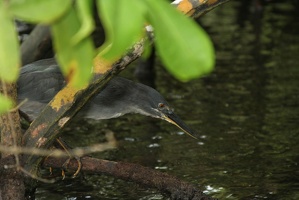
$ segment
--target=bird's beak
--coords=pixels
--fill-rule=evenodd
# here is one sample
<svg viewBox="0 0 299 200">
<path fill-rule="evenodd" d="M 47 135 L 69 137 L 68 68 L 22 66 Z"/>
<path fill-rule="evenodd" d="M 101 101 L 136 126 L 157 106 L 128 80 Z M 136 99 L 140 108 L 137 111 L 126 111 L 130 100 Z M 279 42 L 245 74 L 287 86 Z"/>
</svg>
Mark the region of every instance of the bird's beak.
<svg viewBox="0 0 299 200">
<path fill-rule="evenodd" d="M 175 125 L 187 134 L 192 137 L 196 139 L 199 139 L 194 136 L 195 135 L 193 131 L 180 119 L 177 115 L 172 112 L 173 113 L 169 113 L 165 114 L 165 112 L 162 118 L 168 122 L 173 124 Z"/>
</svg>

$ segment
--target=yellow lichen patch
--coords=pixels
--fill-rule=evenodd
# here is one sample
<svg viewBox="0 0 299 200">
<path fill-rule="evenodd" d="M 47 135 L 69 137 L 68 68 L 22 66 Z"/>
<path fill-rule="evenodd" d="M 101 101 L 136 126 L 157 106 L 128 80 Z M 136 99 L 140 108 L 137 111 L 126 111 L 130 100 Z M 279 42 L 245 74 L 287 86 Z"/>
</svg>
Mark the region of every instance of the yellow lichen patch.
<svg viewBox="0 0 299 200">
<path fill-rule="evenodd" d="M 187 0 L 184 0 L 180 2 L 177 6 L 177 8 L 181 11 L 186 14 L 190 12 L 193 8 L 192 4 Z"/>
<path fill-rule="evenodd" d="M 207 3 L 209 5 L 210 5 L 214 4 L 218 2 L 218 0 L 207 0 L 206 4 Z"/>
<path fill-rule="evenodd" d="M 187 13 L 185 14 L 188 16 L 190 16 L 196 11 L 193 9 L 191 10 Z"/>
<path fill-rule="evenodd" d="M 68 103 L 71 103 L 74 99 L 75 94 L 78 92 L 78 89 L 77 89 L 73 87 L 69 84 L 67 84 L 63 89 L 59 91 L 53 99 L 50 105 L 51 105 L 52 109 L 53 109 L 57 112 L 62 106 Z"/>
<path fill-rule="evenodd" d="M 74 77 L 78 74 L 79 70 L 78 62 L 76 60 L 72 60 L 68 65 L 69 66 L 66 76 L 67 74 L 66 78 L 67 82 L 73 82 L 75 78 Z"/>
<path fill-rule="evenodd" d="M 208 2 L 210 0 L 198 0 L 200 4 L 204 4 Z"/>
<path fill-rule="evenodd" d="M 69 121 L 70 117 L 64 117 L 60 119 L 58 123 L 59 126 L 62 127 L 66 124 L 64 123 L 67 123 Z"/>
<path fill-rule="evenodd" d="M 96 58 L 95 56 L 94 63 L 94 73 L 97 74 L 102 74 L 109 70 L 110 69 L 111 69 L 113 61 L 108 61 L 104 59 L 99 56 L 97 56 Z"/>
<path fill-rule="evenodd" d="M 46 127 L 46 123 L 43 123 L 41 124 L 34 129 L 31 133 L 31 137 L 34 138 L 38 135 L 40 131 L 41 131 Z"/>
</svg>

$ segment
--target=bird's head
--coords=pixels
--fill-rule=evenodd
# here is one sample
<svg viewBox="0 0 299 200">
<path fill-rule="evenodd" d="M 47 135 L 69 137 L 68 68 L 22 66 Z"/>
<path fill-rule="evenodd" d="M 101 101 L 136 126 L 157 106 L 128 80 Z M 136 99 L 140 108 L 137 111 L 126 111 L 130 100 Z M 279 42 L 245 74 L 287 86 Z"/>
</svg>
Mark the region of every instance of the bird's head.
<svg viewBox="0 0 299 200">
<path fill-rule="evenodd" d="M 138 83 L 120 77 L 116 77 L 110 81 L 102 92 L 97 95 L 92 101 L 90 105 L 84 112 L 86 118 L 101 119 L 108 119 L 118 117 L 130 113 L 137 113 L 148 116 L 156 118 L 162 119 L 177 126 L 178 127 L 187 134 L 195 138 L 193 131 L 177 116 L 167 102 L 159 92 L 152 88 L 142 84 Z"/>
<path fill-rule="evenodd" d="M 187 134 L 192 137 L 196 139 L 195 134 L 174 112 L 174 109 L 170 107 L 168 103 L 159 92 L 152 88 L 144 85 L 140 84 L 137 83 L 139 89 L 134 91 L 138 91 L 134 98 L 135 98 L 133 102 L 136 104 L 134 106 L 135 112 L 156 118 L 162 119 L 166 121 L 175 125 Z"/>
</svg>

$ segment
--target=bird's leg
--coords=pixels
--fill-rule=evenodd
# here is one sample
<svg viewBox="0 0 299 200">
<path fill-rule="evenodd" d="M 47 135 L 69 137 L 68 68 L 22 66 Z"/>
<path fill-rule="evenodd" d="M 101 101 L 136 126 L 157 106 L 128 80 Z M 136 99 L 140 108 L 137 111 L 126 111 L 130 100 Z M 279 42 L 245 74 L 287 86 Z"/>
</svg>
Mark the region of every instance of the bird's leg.
<svg viewBox="0 0 299 200">
<path fill-rule="evenodd" d="M 56 140 L 59 145 L 64 149 L 69 156 L 69 158 L 67 159 L 63 165 L 63 168 L 66 169 L 67 169 L 67 167 L 70 162 L 70 161 L 73 157 L 77 160 L 78 166 L 78 167 L 75 173 L 73 174 L 73 178 L 74 178 L 78 175 L 81 170 L 82 166 L 82 163 L 80 157 L 71 155 L 70 150 L 69 152 L 70 147 L 60 138 L 57 138 Z M 65 177 L 65 173 L 63 169 L 62 171 L 62 176 L 64 180 Z"/>
<path fill-rule="evenodd" d="M 69 151 L 68 149 L 70 149 L 69 145 L 68 145 L 60 138 L 59 138 L 55 140 L 57 141 L 57 142 L 62 149 L 66 151 L 66 152 L 69 156 L 69 157 L 65 162 L 63 165 L 63 168 L 68 168 L 66 167 L 70 162 L 71 158 L 73 157 L 77 160 L 78 164 L 78 167 L 76 171 L 73 175 L 73 178 L 75 178 L 79 173 L 82 167 L 82 165 L 80 157 L 76 156 L 72 156 Z M 22 118 L 24 119 L 22 125 L 24 127 L 27 129 L 30 125 L 30 123 L 32 123 L 34 119 L 32 118 L 27 114 L 21 110 L 19 108 L 19 113 Z M 65 173 L 63 169 L 62 171 L 62 176 L 64 180 L 65 177 Z M 52 169 L 50 166 L 50 173 L 52 176 Z M 44 159 L 47 159 L 48 155 L 47 157 Z"/>
</svg>

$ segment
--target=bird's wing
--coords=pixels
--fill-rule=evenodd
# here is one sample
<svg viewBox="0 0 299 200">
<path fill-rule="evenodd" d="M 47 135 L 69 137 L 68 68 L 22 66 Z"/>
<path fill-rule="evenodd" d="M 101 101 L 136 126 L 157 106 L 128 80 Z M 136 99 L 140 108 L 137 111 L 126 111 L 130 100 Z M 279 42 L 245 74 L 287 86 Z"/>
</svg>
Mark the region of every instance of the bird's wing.
<svg viewBox="0 0 299 200">
<path fill-rule="evenodd" d="M 48 59 L 47 60 L 37 61 L 40 63 L 34 63 L 34 65 L 29 64 L 25 66 L 21 69 L 21 73 L 19 79 L 17 83 L 18 87 L 18 102 L 20 103 L 26 99 L 28 101 L 21 106 L 20 110 L 34 118 L 36 118 L 39 113 L 44 107 L 56 94 L 65 84 L 64 79 L 55 61 Z"/>
</svg>

